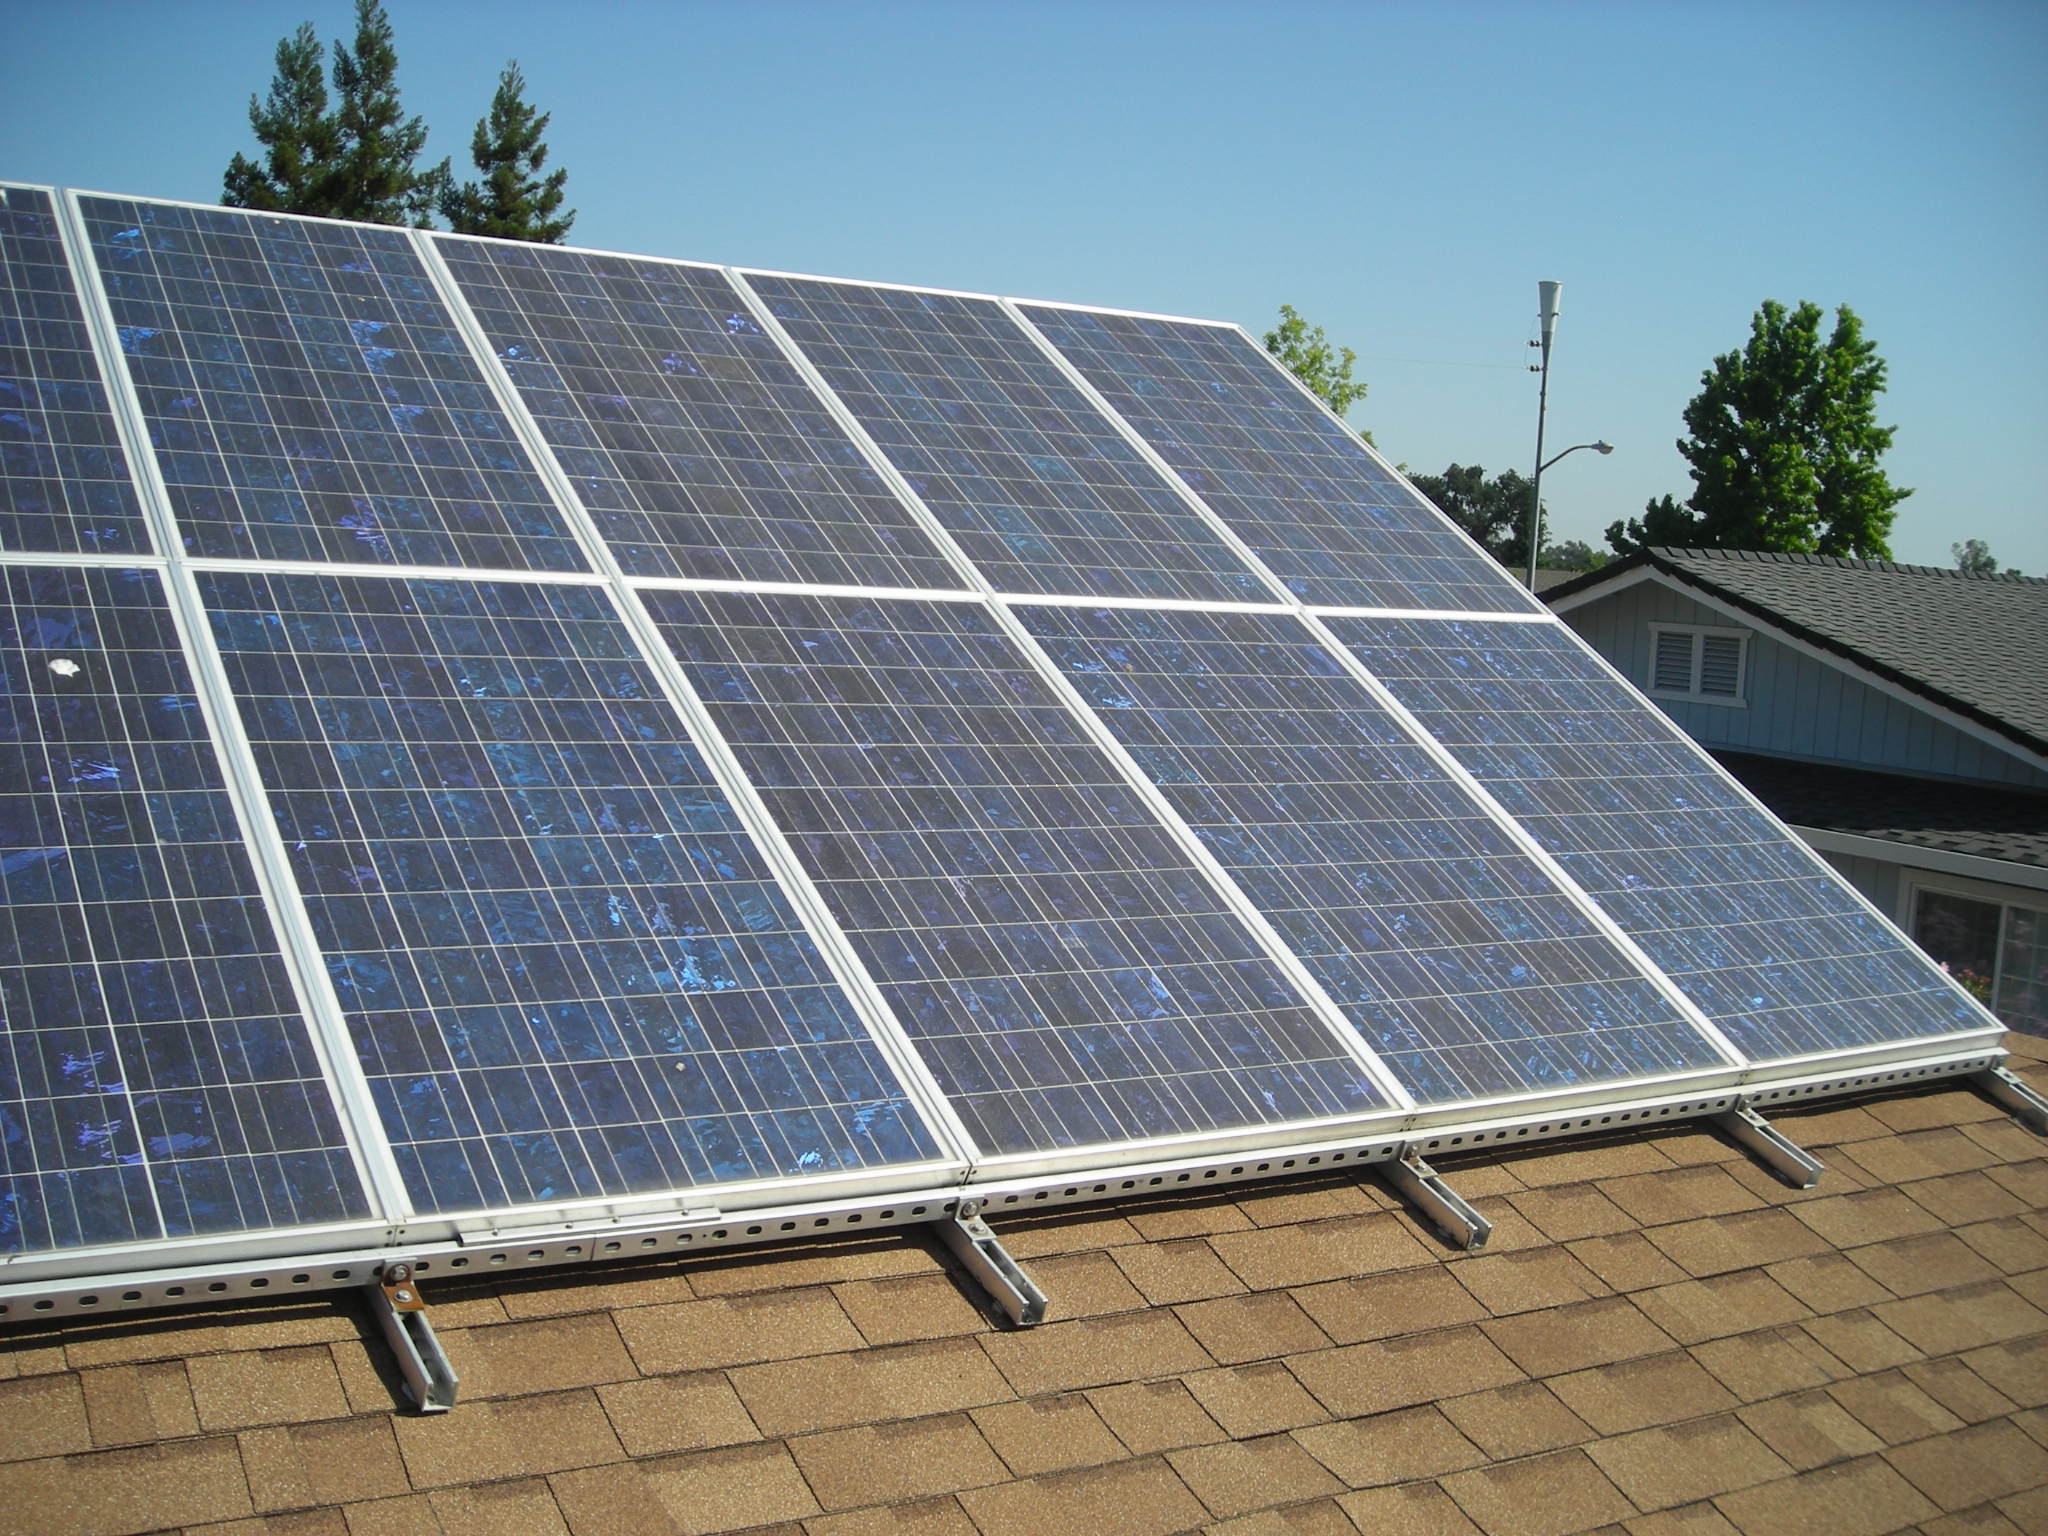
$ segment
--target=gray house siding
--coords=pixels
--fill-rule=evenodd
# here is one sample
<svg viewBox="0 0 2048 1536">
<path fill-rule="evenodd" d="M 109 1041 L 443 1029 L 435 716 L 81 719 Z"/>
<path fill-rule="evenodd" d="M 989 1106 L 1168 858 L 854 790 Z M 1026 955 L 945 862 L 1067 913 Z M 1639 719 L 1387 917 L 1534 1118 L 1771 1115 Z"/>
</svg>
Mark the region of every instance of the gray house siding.
<svg viewBox="0 0 2048 1536">
<path fill-rule="evenodd" d="M 1897 864 L 1877 859 L 1826 851 L 1820 854 L 1885 915 L 1903 925 L 1909 920 L 1901 905 L 1901 867 Z"/>
<path fill-rule="evenodd" d="M 1687 733 L 1708 746 L 1789 756 L 1840 761 L 1877 769 L 2048 789 L 2048 773 L 1947 724 L 1918 708 L 1654 581 L 1646 581 L 1568 611 L 1563 618 L 1646 692 L 1650 674 L 1650 624 L 1678 624 L 1750 631 L 1742 707 L 1663 699 L 1657 701 Z"/>
</svg>

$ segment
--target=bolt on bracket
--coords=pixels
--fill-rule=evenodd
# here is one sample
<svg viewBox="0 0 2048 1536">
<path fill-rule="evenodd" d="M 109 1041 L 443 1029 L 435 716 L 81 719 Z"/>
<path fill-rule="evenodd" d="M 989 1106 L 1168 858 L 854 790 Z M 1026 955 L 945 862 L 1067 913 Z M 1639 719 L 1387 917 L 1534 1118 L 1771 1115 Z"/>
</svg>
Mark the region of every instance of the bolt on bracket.
<svg viewBox="0 0 2048 1536">
<path fill-rule="evenodd" d="M 963 1200 L 954 1216 L 936 1223 L 941 1238 L 1006 1316 L 1019 1327 L 1032 1326 L 1044 1320 L 1048 1299 L 1004 1248 L 995 1234 L 981 1218 L 979 1201 Z"/>
<path fill-rule="evenodd" d="M 423 1414 L 447 1412 L 456 1403 L 458 1379 L 427 1316 L 426 1305 L 414 1279 L 413 1265 L 407 1261 L 393 1261 L 383 1265 L 375 1282 L 365 1287 L 373 1310 L 393 1352 L 415 1406 Z"/>
<path fill-rule="evenodd" d="M 1469 1252 L 1483 1249 L 1492 1231 L 1492 1223 L 1447 1185 L 1412 1145 L 1404 1148 L 1399 1158 L 1372 1165 L 1401 1198 L 1416 1209 L 1433 1225 L 1447 1243 Z"/>
</svg>

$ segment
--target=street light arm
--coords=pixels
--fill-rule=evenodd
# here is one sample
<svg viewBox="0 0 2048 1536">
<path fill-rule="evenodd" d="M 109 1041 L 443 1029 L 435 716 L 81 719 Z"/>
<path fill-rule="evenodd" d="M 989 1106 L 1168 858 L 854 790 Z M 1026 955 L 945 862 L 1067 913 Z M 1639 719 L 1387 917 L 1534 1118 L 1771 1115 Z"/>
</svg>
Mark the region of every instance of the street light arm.
<svg viewBox="0 0 2048 1536">
<path fill-rule="evenodd" d="M 1540 465 L 1538 473 L 1546 471 L 1566 456 L 1582 449 L 1593 449 L 1604 456 L 1613 453 L 1613 445 L 1602 440 L 1590 443 L 1582 443 L 1566 449 L 1546 460 Z"/>
</svg>

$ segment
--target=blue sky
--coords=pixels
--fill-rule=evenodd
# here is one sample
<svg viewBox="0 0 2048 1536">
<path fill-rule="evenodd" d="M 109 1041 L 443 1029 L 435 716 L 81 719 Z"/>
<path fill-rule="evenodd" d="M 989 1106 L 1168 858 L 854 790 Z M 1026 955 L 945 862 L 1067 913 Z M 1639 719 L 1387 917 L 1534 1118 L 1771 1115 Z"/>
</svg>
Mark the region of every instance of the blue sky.
<svg viewBox="0 0 2048 1536">
<path fill-rule="evenodd" d="M 1891 537 L 1898 558 L 1947 565 L 1952 541 L 1982 536 L 2006 564 L 2048 573 L 2048 7 L 2030 3 L 1406 5 L 1107 0 L 1096 3 L 554 3 L 391 0 L 406 106 L 431 124 L 430 157 L 463 156 L 505 59 L 519 58 L 579 212 L 574 244 L 1229 319 L 1262 333 L 1285 301 L 1358 351 L 1372 395 L 1352 413 L 1391 458 L 1430 473 L 1453 461 L 1528 470 L 1534 447 L 1536 279 L 1565 282 L 1552 382 L 1550 447 L 1608 437 L 1614 456 L 1576 455 L 1545 478 L 1557 535 L 1588 538 L 1661 492 L 1687 493 L 1679 416 L 1714 354 L 1739 347 L 1762 299 L 1851 305 L 1891 366 L 1892 480 L 1913 487 Z M 251 148 L 246 101 L 268 85 L 276 39 L 306 19 L 328 40 L 348 35 L 349 0 L 72 0 L 62 8 L 11 3 L 0 58 L 0 177 L 212 202 L 231 153 Z"/>
</svg>

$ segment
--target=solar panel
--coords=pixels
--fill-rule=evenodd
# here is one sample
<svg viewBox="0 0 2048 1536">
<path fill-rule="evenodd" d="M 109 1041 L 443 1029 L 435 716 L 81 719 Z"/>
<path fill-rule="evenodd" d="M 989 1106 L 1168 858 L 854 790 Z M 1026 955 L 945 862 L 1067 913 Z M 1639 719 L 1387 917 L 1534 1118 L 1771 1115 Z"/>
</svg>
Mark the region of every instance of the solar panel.
<svg viewBox="0 0 2048 1536">
<path fill-rule="evenodd" d="M 1940 973 L 1861 902 L 1820 859 L 1751 802 L 1734 781 L 1660 713 L 1616 680 L 1564 625 L 1343 618 L 1330 626 L 1686 993 L 1748 1056 L 1768 1060 L 1983 1029 L 1984 1019 Z"/>
<path fill-rule="evenodd" d="M 1353 1057 L 1313 1012 L 992 617 L 976 604 L 781 595 L 651 592 L 642 597 L 747 771 L 972 1135 L 988 1152 L 1035 1152 L 1349 1115 L 1386 1106 Z"/>
<path fill-rule="evenodd" d="M 435 243 L 503 364 L 618 561 L 628 574 L 892 587 L 958 588 L 965 580 L 933 544 L 717 269 L 521 244 L 440 238 Z"/>
<path fill-rule="evenodd" d="M 1277 364 L 1234 327 L 1025 304 L 1023 312 L 1153 448 L 1303 601 L 1315 605 L 1486 612 L 1529 612 L 1536 605 L 1505 571 L 1387 468 L 1352 430 L 1312 402 Z"/>
<path fill-rule="evenodd" d="M 528 461 L 404 230 L 87 196 L 80 201 L 125 358 L 189 554 L 204 556 L 537 570 L 584 570 L 583 554 Z"/>
<path fill-rule="evenodd" d="M 937 1146 L 782 893 L 601 590 L 560 584 L 207 572 L 198 577 L 262 778 L 387 1134 L 412 1197 L 426 1211 L 512 1206 L 886 1166 L 936 1158 Z"/>
<path fill-rule="evenodd" d="M 0 186 L 0 550 L 114 553 L 149 551 L 150 541 L 131 483 L 74 280 L 60 240 L 51 195 L 41 190 Z"/>
<path fill-rule="evenodd" d="M 320 1223 L 366 1214 L 367 1202 L 245 850 L 157 572 L 41 566 L 0 569 L 0 673 L 0 1191 L 0 1250 L 8 1253 Z"/>
<path fill-rule="evenodd" d="M 1294 617 L 1272 614 L 1060 609 L 1027 608 L 1023 620 L 1087 699 L 1421 1103 L 1441 1104 L 1721 1066 L 1724 1059 L 1643 974 Z"/>
<path fill-rule="evenodd" d="M 990 582 L 1004 592 L 1217 600 L 1272 599 L 1270 590 L 994 300 L 748 273 L 770 311 Z"/>
</svg>

